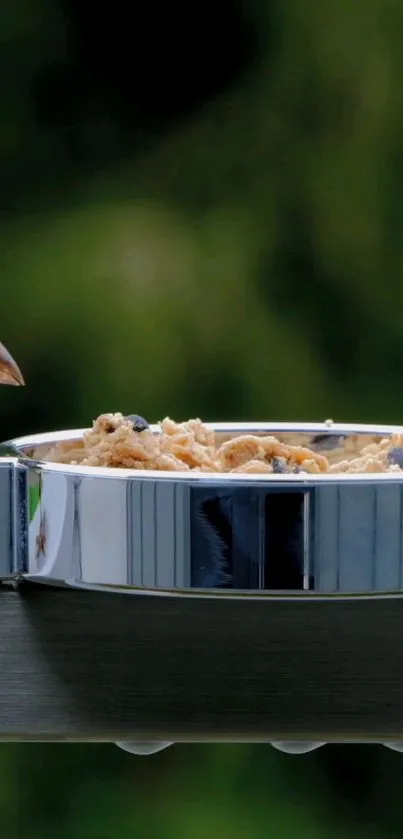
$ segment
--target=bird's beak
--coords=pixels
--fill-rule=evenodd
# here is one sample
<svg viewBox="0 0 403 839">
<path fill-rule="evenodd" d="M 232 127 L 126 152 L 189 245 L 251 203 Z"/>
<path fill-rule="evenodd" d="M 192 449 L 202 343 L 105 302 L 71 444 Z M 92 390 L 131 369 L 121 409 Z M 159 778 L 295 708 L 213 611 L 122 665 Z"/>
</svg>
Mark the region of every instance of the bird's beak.
<svg viewBox="0 0 403 839">
<path fill-rule="evenodd" d="M 6 384 L 16 386 L 23 386 L 25 383 L 21 372 L 13 358 L 4 346 L 0 342 L 0 384 Z"/>
</svg>

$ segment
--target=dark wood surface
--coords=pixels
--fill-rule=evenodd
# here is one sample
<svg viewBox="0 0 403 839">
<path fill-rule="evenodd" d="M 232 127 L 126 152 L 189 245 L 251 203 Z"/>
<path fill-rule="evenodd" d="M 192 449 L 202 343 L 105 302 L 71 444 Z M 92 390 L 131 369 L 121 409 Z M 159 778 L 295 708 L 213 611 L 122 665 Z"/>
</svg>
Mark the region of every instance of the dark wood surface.
<svg viewBox="0 0 403 839">
<path fill-rule="evenodd" d="M 297 736 L 315 740 L 394 739 L 403 736 L 403 599 L 385 599 L 324 601 L 317 598 L 291 601 L 271 600 L 162 598 L 52 589 L 27 585 L 17 592 L 0 587 L 0 739 L 88 739 L 121 740 L 133 738 L 179 740 L 268 740 Z"/>
</svg>

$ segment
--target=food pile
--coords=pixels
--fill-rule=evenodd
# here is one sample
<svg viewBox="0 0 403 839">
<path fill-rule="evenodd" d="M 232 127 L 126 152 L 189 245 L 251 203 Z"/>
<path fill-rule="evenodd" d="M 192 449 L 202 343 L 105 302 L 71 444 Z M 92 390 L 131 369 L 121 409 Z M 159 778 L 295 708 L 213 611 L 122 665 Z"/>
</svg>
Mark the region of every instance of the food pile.
<svg viewBox="0 0 403 839">
<path fill-rule="evenodd" d="M 164 471 L 194 471 L 229 473 L 351 473 L 400 471 L 403 467 L 403 434 L 374 440 L 359 448 L 356 437 L 334 438 L 333 451 L 328 444 L 332 439 L 331 434 L 310 438 L 309 445 L 282 441 L 281 435 L 245 434 L 224 439 L 197 418 L 178 424 L 167 417 L 159 425 L 159 433 L 154 433 L 142 417 L 135 415 L 125 417 L 120 412 L 100 415 L 94 422 L 92 428 L 85 433 L 82 441 L 57 444 L 46 458 L 54 462 L 95 466 Z M 322 446 L 326 435 L 326 455 L 317 450 Z"/>
</svg>

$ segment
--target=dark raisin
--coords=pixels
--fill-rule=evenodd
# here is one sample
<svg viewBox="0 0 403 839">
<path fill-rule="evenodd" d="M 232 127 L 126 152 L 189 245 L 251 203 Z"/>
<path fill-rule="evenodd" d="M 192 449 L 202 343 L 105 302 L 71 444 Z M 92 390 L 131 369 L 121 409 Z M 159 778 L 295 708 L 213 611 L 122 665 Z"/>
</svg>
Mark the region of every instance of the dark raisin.
<svg viewBox="0 0 403 839">
<path fill-rule="evenodd" d="M 142 417 L 138 415 L 127 415 L 126 419 L 131 421 L 133 425 L 133 429 L 137 432 L 141 432 L 149 428 L 148 422 Z"/>
<path fill-rule="evenodd" d="M 286 461 L 284 458 L 277 457 L 273 457 L 272 460 L 273 473 L 287 473 L 290 471 Z"/>
<path fill-rule="evenodd" d="M 316 435 L 310 440 L 310 445 L 317 450 L 330 450 L 339 447 L 343 442 L 345 438 L 345 435 L 339 434 L 325 433 Z"/>
<path fill-rule="evenodd" d="M 397 465 L 403 470 L 403 446 L 396 446 L 391 449 L 388 454 L 388 459 L 390 463 Z"/>
</svg>

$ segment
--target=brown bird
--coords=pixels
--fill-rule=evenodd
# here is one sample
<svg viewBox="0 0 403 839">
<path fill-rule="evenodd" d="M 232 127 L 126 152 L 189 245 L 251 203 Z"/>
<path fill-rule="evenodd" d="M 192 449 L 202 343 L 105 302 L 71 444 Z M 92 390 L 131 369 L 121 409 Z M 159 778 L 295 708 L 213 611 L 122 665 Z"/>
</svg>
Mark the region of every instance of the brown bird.
<svg viewBox="0 0 403 839">
<path fill-rule="evenodd" d="M 16 386 L 23 386 L 25 383 L 21 372 L 18 366 L 4 345 L 0 343 L 0 384 L 6 384 Z"/>
</svg>

